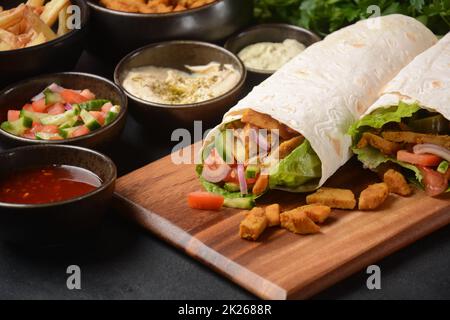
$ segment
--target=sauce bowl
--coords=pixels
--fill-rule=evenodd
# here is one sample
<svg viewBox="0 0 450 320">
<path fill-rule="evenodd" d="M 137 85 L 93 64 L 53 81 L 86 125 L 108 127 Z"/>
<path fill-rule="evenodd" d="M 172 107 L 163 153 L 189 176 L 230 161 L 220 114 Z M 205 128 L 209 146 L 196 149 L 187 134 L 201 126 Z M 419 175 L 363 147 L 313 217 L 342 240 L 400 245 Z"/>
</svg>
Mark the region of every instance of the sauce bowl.
<svg viewBox="0 0 450 320">
<path fill-rule="evenodd" d="M 79 239 L 85 234 L 95 229 L 101 222 L 107 211 L 108 205 L 113 195 L 116 177 L 116 168 L 113 162 L 107 157 L 95 151 L 75 146 L 49 145 L 29 146 L 13 149 L 0 153 L 0 178 L 13 174 L 15 170 L 52 165 L 68 165 L 88 170 L 97 176 L 101 181 L 101 186 L 88 193 L 78 197 L 63 201 L 45 204 L 19 204 L 0 202 L 0 239 L 7 242 L 23 244 L 41 245 L 56 244 Z"/>
</svg>

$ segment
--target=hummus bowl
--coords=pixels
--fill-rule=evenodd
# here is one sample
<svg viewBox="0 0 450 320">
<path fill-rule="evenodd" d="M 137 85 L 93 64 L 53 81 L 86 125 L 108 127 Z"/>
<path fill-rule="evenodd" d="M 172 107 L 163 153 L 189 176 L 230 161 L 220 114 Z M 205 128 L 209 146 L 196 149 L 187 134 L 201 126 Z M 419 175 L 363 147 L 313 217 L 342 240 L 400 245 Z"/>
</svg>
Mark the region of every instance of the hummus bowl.
<svg viewBox="0 0 450 320">
<path fill-rule="evenodd" d="M 114 77 L 115 83 L 124 90 L 130 100 L 130 113 L 140 122 L 146 126 L 159 127 L 169 129 L 180 127 L 191 128 L 194 121 L 202 121 L 204 128 L 218 123 L 225 112 L 241 98 L 246 77 L 246 70 L 241 61 L 232 53 L 218 46 L 208 43 L 193 41 L 172 41 L 148 45 L 129 54 L 120 61 L 115 70 Z M 124 82 L 131 70 L 141 67 L 171 68 L 181 71 L 188 71 L 185 66 L 204 66 L 212 62 L 216 62 L 222 65 L 228 65 L 237 71 L 238 78 L 235 84 L 226 92 L 214 98 L 200 102 L 184 104 L 166 104 L 145 100 L 135 95 L 125 88 Z"/>
</svg>

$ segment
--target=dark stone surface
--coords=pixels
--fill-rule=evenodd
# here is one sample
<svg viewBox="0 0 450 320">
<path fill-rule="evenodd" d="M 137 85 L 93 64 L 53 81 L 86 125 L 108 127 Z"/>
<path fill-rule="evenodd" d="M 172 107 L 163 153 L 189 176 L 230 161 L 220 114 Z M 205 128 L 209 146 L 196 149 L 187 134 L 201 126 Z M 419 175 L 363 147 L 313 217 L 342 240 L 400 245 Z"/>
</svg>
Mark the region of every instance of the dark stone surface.
<svg viewBox="0 0 450 320">
<path fill-rule="evenodd" d="M 111 209 L 111 214 L 95 236 L 71 246 L 28 250 L 0 243 L 0 299 L 254 299 L 255 297 L 189 257 L 125 220 Z M 367 275 L 364 270 L 358 273 L 314 297 L 318 299 L 450 299 L 450 225 L 396 253 L 378 263 L 381 269 L 381 290 L 369 291 L 366 286 Z M 120 141 L 108 153 L 114 160 L 119 170 L 119 176 L 169 153 L 174 145 L 166 135 L 145 132 L 132 118 L 128 118 L 125 131 Z M 110 77 L 113 71 L 88 55 L 84 54 L 77 67 L 77 71 L 86 71 Z M 68 290 L 66 286 L 66 268 L 73 264 L 81 267 L 81 290 Z"/>
</svg>

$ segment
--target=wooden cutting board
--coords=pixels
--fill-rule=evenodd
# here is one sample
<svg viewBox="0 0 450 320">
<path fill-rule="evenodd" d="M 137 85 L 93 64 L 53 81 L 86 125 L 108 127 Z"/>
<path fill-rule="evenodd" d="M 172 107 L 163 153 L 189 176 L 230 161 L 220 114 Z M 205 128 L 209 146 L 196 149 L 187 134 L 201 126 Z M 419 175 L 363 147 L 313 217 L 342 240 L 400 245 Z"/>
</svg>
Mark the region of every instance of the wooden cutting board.
<svg viewBox="0 0 450 320">
<path fill-rule="evenodd" d="M 436 198 L 427 197 L 422 191 L 416 190 L 413 196 L 407 198 L 391 195 L 380 210 L 370 212 L 334 210 L 319 234 L 304 236 L 296 235 L 278 228 L 267 229 L 257 243 L 239 239 L 238 228 L 243 216 L 240 210 L 227 209 L 217 212 L 194 210 L 187 207 L 187 193 L 202 190 L 194 170 L 195 165 L 175 165 L 168 156 L 118 179 L 115 204 L 122 213 L 130 217 L 146 229 L 217 271 L 261 298 L 268 299 L 307 298 L 439 228 L 450 223 L 450 197 Z M 327 182 L 326 186 L 349 188 L 357 194 L 368 184 L 377 181 L 377 176 L 362 168 L 356 160 L 351 160 Z M 289 209 L 305 203 L 305 195 L 280 192 L 271 192 L 256 203 L 260 206 L 276 202 L 280 203 L 283 209 Z"/>
</svg>

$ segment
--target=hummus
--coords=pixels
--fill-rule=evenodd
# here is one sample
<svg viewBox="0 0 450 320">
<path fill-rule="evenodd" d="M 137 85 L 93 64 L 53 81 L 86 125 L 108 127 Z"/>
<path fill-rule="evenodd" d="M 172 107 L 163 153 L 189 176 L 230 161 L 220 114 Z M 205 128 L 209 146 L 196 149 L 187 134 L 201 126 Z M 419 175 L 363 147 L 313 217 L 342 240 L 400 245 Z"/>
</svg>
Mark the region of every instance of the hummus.
<svg viewBox="0 0 450 320">
<path fill-rule="evenodd" d="M 276 71 L 282 66 L 305 49 L 304 45 L 296 40 L 292 39 L 287 39 L 280 43 L 264 42 L 252 44 L 241 50 L 238 55 L 240 59 L 244 62 L 245 66 L 250 68 L 267 71 Z"/>
<path fill-rule="evenodd" d="M 196 66 L 185 66 L 190 72 L 181 71 L 176 69 L 151 66 L 139 67 L 131 69 L 126 76 L 122 84 L 127 91 L 137 97 L 150 102 L 176 105 L 197 103 L 215 98 L 224 94 L 232 89 L 239 82 L 241 75 L 232 65 L 226 64 L 222 65 L 216 62 L 212 62 L 206 65 Z"/>
</svg>

